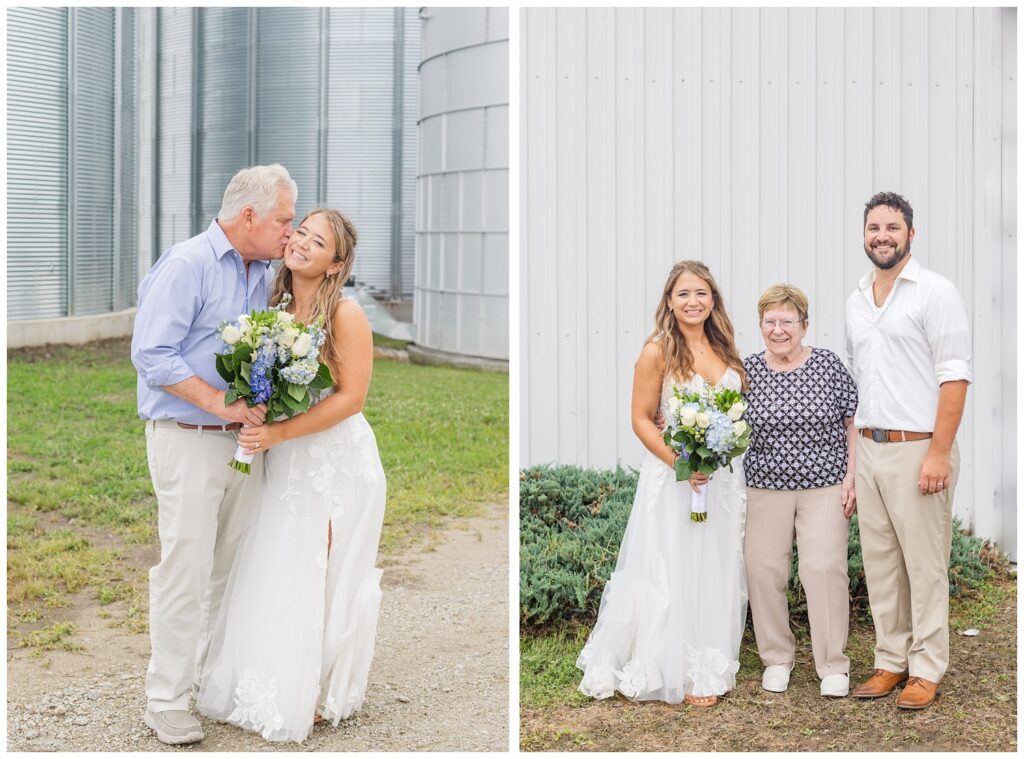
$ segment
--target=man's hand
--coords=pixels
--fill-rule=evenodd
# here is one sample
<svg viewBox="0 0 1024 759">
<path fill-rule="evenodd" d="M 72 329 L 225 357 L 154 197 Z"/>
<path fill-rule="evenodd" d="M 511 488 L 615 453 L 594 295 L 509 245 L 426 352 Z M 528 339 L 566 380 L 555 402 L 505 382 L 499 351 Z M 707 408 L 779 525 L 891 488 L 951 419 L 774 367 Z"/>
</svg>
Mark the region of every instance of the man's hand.
<svg viewBox="0 0 1024 759">
<path fill-rule="evenodd" d="M 938 493 L 947 488 L 950 483 L 950 465 L 949 454 L 944 454 L 929 450 L 923 461 L 918 482 L 921 494 L 926 495 Z"/>
<path fill-rule="evenodd" d="M 841 498 L 844 516 L 849 519 L 856 509 L 855 475 L 848 473 L 843 479 L 841 487 Z"/>
<path fill-rule="evenodd" d="M 239 422 L 246 426 L 253 427 L 262 425 L 265 420 L 267 408 L 263 403 L 249 408 L 244 399 L 239 399 L 227 406 L 223 405 L 225 396 L 225 392 L 219 392 L 218 396 L 220 403 L 219 407 L 211 408 L 210 411 L 228 422 Z"/>
</svg>

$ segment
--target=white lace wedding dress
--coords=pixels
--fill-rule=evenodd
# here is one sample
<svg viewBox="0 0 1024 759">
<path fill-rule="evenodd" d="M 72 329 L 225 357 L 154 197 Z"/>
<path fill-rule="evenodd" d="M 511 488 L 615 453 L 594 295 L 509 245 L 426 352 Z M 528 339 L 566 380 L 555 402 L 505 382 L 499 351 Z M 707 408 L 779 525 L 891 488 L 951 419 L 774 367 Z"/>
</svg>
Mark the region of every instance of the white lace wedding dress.
<svg viewBox="0 0 1024 759">
<path fill-rule="evenodd" d="M 373 431 L 361 413 L 355 415 L 324 431 L 286 441 L 265 453 L 265 481 L 261 500 L 246 526 L 228 582 L 201 677 L 197 709 L 207 716 L 252 730 L 272 741 L 302 741 L 310 734 L 316 712 L 335 725 L 359 709 L 364 700 L 379 610 L 381 572 L 375 564 L 385 505 L 385 480 Z M 328 553 L 328 522 L 333 534 Z"/>
<path fill-rule="evenodd" d="M 728 468 L 717 471 L 708 485 L 707 522 L 690 521 L 691 488 L 688 482 L 676 482 L 673 470 L 646 451 L 632 508 L 615 569 L 605 587 L 595 626 L 576 663 L 585 672 L 578 690 L 595 698 L 609 698 L 616 690 L 631 699 L 680 703 L 686 694 L 697 696 L 721 695 L 735 686 L 739 649 L 746 618 L 747 597 L 742 550 L 746 495 L 740 459 L 733 460 L 733 473 Z M 730 368 L 717 385 L 740 391 L 740 377 Z M 673 383 L 665 379 L 660 407 L 665 417 Z M 697 392 L 707 383 L 697 374 L 683 385 Z"/>
</svg>

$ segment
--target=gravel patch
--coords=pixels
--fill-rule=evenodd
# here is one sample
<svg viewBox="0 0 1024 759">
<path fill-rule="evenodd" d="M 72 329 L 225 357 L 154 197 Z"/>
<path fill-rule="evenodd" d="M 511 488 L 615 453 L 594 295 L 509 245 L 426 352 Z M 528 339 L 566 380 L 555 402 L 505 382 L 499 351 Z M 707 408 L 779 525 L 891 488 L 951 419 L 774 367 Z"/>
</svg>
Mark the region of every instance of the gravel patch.
<svg viewBox="0 0 1024 759">
<path fill-rule="evenodd" d="M 507 505 L 490 506 L 487 516 L 466 521 L 466 529 L 449 530 L 434 550 L 384 557 L 384 589 L 373 665 L 364 709 L 336 728 L 320 724 L 303 744 L 268 744 L 260 736 L 201 717 L 206 737 L 201 743 L 180 747 L 163 745 L 143 723 L 145 674 L 149 653 L 149 637 L 110 627 L 95 614 L 85 614 L 76 640 L 85 650 L 76 653 L 48 652 L 38 658 L 23 649 L 8 652 L 8 750 L 19 751 L 507 751 L 509 747 L 508 678 L 508 532 Z"/>
</svg>

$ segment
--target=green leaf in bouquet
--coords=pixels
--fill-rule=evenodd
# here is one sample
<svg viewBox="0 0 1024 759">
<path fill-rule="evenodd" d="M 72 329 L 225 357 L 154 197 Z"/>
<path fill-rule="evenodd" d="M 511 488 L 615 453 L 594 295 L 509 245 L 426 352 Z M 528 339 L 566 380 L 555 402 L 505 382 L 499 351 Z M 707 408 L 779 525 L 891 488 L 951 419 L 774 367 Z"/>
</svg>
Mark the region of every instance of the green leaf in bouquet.
<svg viewBox="0 0 1024 759">
<path fill-rule="evenodd" d="M 685 449 L 688 454 L 693 454 L 696 450 L 697 446 L 691 439 L 690 441 L 686 441 L 685 445 Z"/>
<path fill-rule="evenodd" d="M 239 373 L 247 382 L 251 382 L 251 363 L 244 361 L 239 364 Z"/>
<path fill-rule="evenodd" d="M 737 402 L 742 400 L 741 394 L 737 391 L 726 388 L 718 392 L 715 397 L 715 403 L 719 410 L 725 413 Z"/>
<path fill-rule="evenodd" d="M 304 386 L 288 383 L 287 384 L 287 395 L 297 401 L 300 401 L 307 396 L 307 390 Z"/>
<path fill-rule="evenodd" d="M 217 354 L 215 360 L 216 369 L 219 375 L 227 382 L 233 382 L 234 378 L 234 373 L 230 364 L 229 366 L 230 356 L 222 354 Z"/>
<path fill-rule="evenodd" d="M 234 387 L 238 390 L 239 394 L 244 396 L 251 393 L 251 387 L 244 377 L 239 376 L 234 379 Z"/>
<path fill-rule="evenodd" d="M 697 449 L 696 453 L 702 460 L 712 458 L 712 452 L 703 445 Z"/>
<path fill-rule="evenodd" d="M 303 410 L 300 401 L 292 397 L 291 393 L 283 393 L 280 399 L 284 406 L 291 411 L 290 416 Z"/>
<path fill-rule="evenodd" d="M 236 346 L 232 354 L 230 354 L 233 360 L 233 364 L 237 366 L 244 361 L 247 362 L 251 360 L 252 354 L 252 348 L 244 343 L 239 342 Z"/>
<path fill-rule="evenodd" d="M 672 441 L 673 440 L 678 443 L 683 443 L 686 437 L 686 433 L 682 430 L 678 430 L 672 437 Z"/>
<path fill-rule="evenodd" d="M 689 461 L 680 456 L 677 460 L 675 466 L 676 481 L 680 481 L 689 480 L 693 473 Z"/>
<path fill-rule="evenodd" d="M 225 394 L 225 406 L 229 406 L 229 405 L 238 399 L 239 395 L 238 391 L 234 387 L 229 387 Z"/>
<path fill-rule="evenodd" d="M 325 363 L 321 363 L 315 376 L 309 387 L 318 392 L 333 386 L 334 380 L 329 368 Z"/>
<path fill-rule="evenodd" d="M 702 473 L 707 475 L 711 475 L 716 469 L 715 464 L 711 461 L 706 461 L 702 460 L 698 466 L 698 470 Z"/>
</svg>

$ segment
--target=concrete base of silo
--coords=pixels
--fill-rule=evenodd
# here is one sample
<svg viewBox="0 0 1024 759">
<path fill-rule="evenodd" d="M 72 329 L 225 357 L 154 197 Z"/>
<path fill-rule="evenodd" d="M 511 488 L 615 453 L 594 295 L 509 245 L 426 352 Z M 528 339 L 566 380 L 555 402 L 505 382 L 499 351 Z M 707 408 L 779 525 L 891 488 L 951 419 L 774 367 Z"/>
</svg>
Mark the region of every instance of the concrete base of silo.
<svg viewBox="0 0 1024 759">
<path fill-rule="evenodd" d="M 470 356 L 452 353 L 410 344 L 406 347 L 410 361 L 417 364 L 473 369 L 492 372 L 508 373 L 510 364 L 507 360 Z"/>
</svg>

